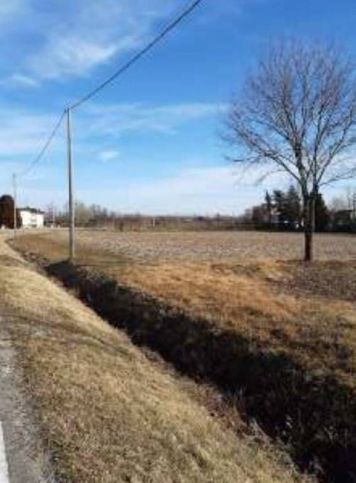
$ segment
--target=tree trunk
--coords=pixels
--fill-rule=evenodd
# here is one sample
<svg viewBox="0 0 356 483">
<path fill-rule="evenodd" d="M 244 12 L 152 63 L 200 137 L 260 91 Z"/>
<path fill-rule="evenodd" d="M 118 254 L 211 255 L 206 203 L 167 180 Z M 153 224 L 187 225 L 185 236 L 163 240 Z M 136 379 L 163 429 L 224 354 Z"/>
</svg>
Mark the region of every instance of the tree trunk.
<svg viewBox="0 0 356 483">
<path fill-rule="evenodd" d="M 305 245 L 304 260 L 307 262 L 312 262 L 314 254 L 313 251 L 313 237 L 315 230 L 315 201 L 316 195 L 312 194 L 304 198 L 304 225 Z"/>
</svg>

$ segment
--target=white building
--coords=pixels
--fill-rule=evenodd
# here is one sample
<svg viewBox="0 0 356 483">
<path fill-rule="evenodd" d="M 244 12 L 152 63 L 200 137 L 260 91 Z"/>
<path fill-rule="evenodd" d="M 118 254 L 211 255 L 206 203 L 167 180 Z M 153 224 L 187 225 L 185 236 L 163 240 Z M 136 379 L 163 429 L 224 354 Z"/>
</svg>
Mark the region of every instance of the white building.
<svg viewBox="0 0 356 483">
<path fill-rule="evenodd" d="M 18 210 L 21 218 L 22 226 L 24 228 L 40 228 L 44 227 L 44 212 L 43 212 L 39 210 L 27 207 L 25 208 L 21 208 Z"/>
</svg>

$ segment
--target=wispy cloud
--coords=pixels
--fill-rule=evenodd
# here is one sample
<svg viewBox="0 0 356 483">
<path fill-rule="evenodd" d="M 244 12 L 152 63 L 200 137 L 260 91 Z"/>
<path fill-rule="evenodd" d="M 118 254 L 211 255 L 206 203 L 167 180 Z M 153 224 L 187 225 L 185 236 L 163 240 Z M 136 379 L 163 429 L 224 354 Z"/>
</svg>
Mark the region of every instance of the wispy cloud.
<svg viewBox="0 0 356 483">
<path fill-rule="evenodd" d="M 181 103 L 183 104 L 160 105 L 149 106 L 144 104 L 117 104 L 109 105 L 93 104 L 82 111 L 81 116 L 75 119 L 76 151 L 94 154 L 101 151 L 99 158 L 102 162 L 107 162 L 119 156 L 119 152 L 111 148 L 107 148 L 108 143 L 120 136 L 133 132 L 141 133 L 156 132 L 161 134 L 172 135 L 180 127 L 199 120 L 214 117 L 223 106 L 218 104 L 210 103 Z M 25 156 L 30 158 L 38 153 L 50 132 L 56 119 L 52 114 L 44 112 L 35 113 L 15 107 L 0 108 L 0 119 L 2 119 L 2 126 L 0 132 L 0 161 L 18 156 Z M 57 136 L 57 142 L 64 134 L 61 129 Z"/>
<path fill-rule="evenodd" d="M 178 0 L 153 0 L 148 3 L 143 0 L 100 0 L 76 0 L 76 2 L 59 2 L 47 8 L 37 0 L 11 0 L 11 2 L 2 2 L 0 9 L 1 23 L 11 30 L 15 41 L 22 43 L 20 62 L 18 66 L 23 74 L 37 80 L 58 79 L 85 75 L 98 66 L 106 63 L 114 57 L 135 48 L 146 40 L 156 22 L 171 13 L 173 8 L 179 4 Z M 17 14 L 24 16 L 25 11 L 27 16 L 20 22 Z"/>
<path fill-rule="evenodd" d="M 117 53 L 117 46 L 114 44 L 101 44 L 97 42 L 82 39 L 75 37 L 58 38 L 52 39 L 42 48 L 40 56 L 36 54 L 31 56 L 27 62 L 27 66 L 32 75 L 39 79 L 53 79 L 62 78 L 68 76 L 79 76 L 89 71 L 97 65 L 107 62 L 113 55 Z"/>
<path fill-rule="evenodd" d="M 32 87 L 37 87 L 39 86 L 39 82 L 35 79 L 32 77 L 26 75 L 18 74 L 14 73 L 16 74 L 13 74 L 7 79 L 3 81 L 4 84 L 17 86 Z"/>
<path fill-rule="evenodd" d="M 164 20 L 182 8 L 180 0 L 77 0 L 73 2 L 52 2 L 48 5 L 39 0 L 11 0 L 1 2 L 0 9 L 0 37 L 6 38 L 8 43 L 16 45 L 16 67 L 22 75 L 37 81 L 52 80 L 65 80 L 69 78 L 84 76 L 92 72 L 94 68 L 107 64 L 114 59 L 118 60 L 120 55 L 128 52 L 142 45 L 150 37 L 157 26 L 157 22 Z M 196 17 L 198 21 L 206 16 L 215 18 L 220 15 L 232 15 L 240 12 L 246 5 L 266 0 L 227 0 L 223 2 L 213 2 L 201 11 L 200 15 Z M 13 61 L 13 54 L 9 48 L 9 64 Z"/>
<path fill-rule="evenodd" d="M 138 182 L 124 183 L 119 189 L 114 192 L 110 189 L 100 190 L 95 193 L 90 190 L 81 190 L 78 194 L 80 198 L 88 202 L 96 197 L 100 197 L 106 205 L 113 209 L 123 212 L 137 212 L 149 214 L 206 214 L 213 215 L 217 213 L 234 214 L 240 213 L 254 202 L 256 198 L 256 188 L 245 190 L 243 196 L 234 185 L 235 175 L 233 167 L 221 165 L 216 166 L 189 168 L 179 170 L 168 176 L 160 176 L 154 179 L 145 179 Z"/>
<path fill-rule="evenodd" d="M 166 134 L 174 134 L 179 127 L 185 124 L 207 118 L 216 117 L 227 107 L 223 104 L 215 103 L 184 103 L 153 106 L 137 103 L 135 104 L 117 104 L 107 105 L 97 104 L 91 105 L 84 110 L 84 119 L 83 123 L 87 125 L 83 130 L 88 135 L 97 134 L 112 135 L 116 136 L 126 132 L 156 132 Z"/>
<path fill-rule="evenodd" d="M 28 111 L 15 108 L 0 108 L 0 118 L 2 121 L 0 132 L 0 160 L 1 162 L 7 159 L 12 159 L 21 156 L 26 157 L 30 160 L 42 147 L 55 121 L 54 116 L 44 113 L 35 114 Z"/>
<path fill-rule="evenodd" d="M 103 163 L 107 163 L 111 161 L 113 161 L 119 158 L 120 154 L 120 152 L 116 150 L 104 150 L 99 154 L 99 158 Z"/>
</svg>

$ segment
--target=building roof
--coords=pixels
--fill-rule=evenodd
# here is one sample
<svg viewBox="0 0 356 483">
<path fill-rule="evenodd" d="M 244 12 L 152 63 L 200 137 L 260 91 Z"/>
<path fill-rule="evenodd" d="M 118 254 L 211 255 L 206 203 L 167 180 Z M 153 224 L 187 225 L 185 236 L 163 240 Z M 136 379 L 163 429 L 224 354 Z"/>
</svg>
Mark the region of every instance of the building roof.
<svg viewBox="0 0 356 483">
<path fill-rule="evenodd" d="M 45 214 L 45 212 L 35 208 L 28 207 L 25 207 L 17 209 L 20 211 L 27 211 L 33 214 Z"/>
</svg>

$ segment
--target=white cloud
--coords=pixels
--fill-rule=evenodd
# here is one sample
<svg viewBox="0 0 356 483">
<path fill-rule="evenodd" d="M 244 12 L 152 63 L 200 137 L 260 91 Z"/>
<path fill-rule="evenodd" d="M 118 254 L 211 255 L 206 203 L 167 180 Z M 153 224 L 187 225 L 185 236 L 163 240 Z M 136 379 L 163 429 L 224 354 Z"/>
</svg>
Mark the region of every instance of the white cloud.
<svg viewBox="0 0 356 483">
<path fill-rule="evenodd" d="M 89 203 L 95 200 L 112 209 L 125 213 L 139 213 L 156 215 L 161 214 L 177 214 L 214 215 L 218 213 L 232 215 L 242 214 L 244 210 L 263 201 L 265 189 L 274 187 L 269 184 L 255 185 L 242 182 L 238 171 L 234 165 L 226 164 L 205 167 L 201 166 L 181 169 L 170 175 L 158 175 L 155 179 L 151 176 L 136 182 L 118 181 L 119 186 L 114 189 L 110 187 L 110 183 L 106 186 L 95 190 L 87 189 L 81 189 L 78 193 L 79 198 Z M 195 164 L 198 160 L 190 160 Z"/>
<path fill-rule="evenodd" d="M 165 18 L 179 2 L 175 0 L 151 0 L 148 5 L 145 0 L 100 0 L 77 0 L 73 2 L 59 2 L 46 9 L 38 0 L 11 0 L 10 4 L 14 1 L 16 8 L 0 6 L 0 16 L 2 11 L 7 20 L 3 22 L 15 30 L 15 39 L 17 30 L 17 37 L 22 44 L 18 46 L 23 52 L 22 64 L 18 66 L 24 71 L 24 75 L 33 76 L 38 80 L 55 79 L 86 75 L 95 67 L 106 63 L 114 57 L 137 47 L 147 40 L 157 20 Z M 10 23 L 17 20 L 14 16 L 14 11 L 26 13 L 26 19 L 14 25 Z"/>
<path fill-rule="evenodd" d="M 158 30 L 157 22 L 161 21 L 165 23 L 166 19 L 182 9 L 182 2 L 178 0 L 78 0 L 72 2 L 44 2 L 40 0 L 3 0 L 0 4 L 0 36 L 16 49 L 16 69 L 20 70 L 23 76 L 35 77 L 37 81 L 57 79 L 61 80 L 71 77 L 84 76 L 92 72 L 95 67 L 103 65 L 114 59 L 119 62 L 118 56 L 142 45 Z M 232 15 L 238 12 L 248 4 L 265 0 L 224 0 L 224 2 L 211 2 L 192 19 L 199 22 L 207 16 L 216 20 L 219 15 Z M 14 53 L 9 50 L 8 61 L 10 68 Z M 7 64 L 3 52 L 3 64 Z"/>
<path fill-rule="evenodd" d="M 161 176 L 127 184 L 121 186 L 119 191 L 113 192 L 107 190 L 102 193 L 95 192 L 95 196 L 100 196 L 105 203 L 112 208 L 124 212 L 137 212 L 149 214 L 195 214 L 214 215 L 218 213 L 223 214 L 236 215 L 241 214 L 247 209 L 263 201 L 265 189 L 282 188 L 288 188 L 288 179 L 279 174 L 271 177 L 268 182 L 256 184 L 257 173 L 250 172 L 248 176 L 241 176 L 241 172 L 235 165 L 227 164 L 205 167 L 184 168 L 169 176 Z M 80 198 L 90 200 L 89 192 L 80 194 Z"/>
<path fill-rule="evenodd" d="M 22 86 L 27 87 L 35 87 L 39 86 L 39 82 L 33 78 L 29 76 L 15 73 L 15 74 L 11 75 L 9 79 L 5 82 L 8 84 L 13 84 Z"/>
<path fill-rule="evenodd" d="M 119 151 L 115 150 L 104 150 L 106 151 L 102 151 L 99 155 L 99 160 L 100 158 L 101 162 L 105 163 L 118 159 L 120 155 Z"/>
<path fill-rule="evenodd" d="M 2 122 L 0 133 L 0 160 L 17 158 L 19 156 L 30 158 L 38 152 L 47 138 L 55 122 L 55 118 L 51 114 L 42 113 L 36 114 L 16 108 L 0 108 L 0 118 Z"/>
<path fill-rule="evenodd" d="M 94 154 L 98 152 L 98 148 L 102 150 L 101 161 L 110 161 L 119 155 L 118 151 L 105 148 L 106 141 L 95 138 L 93 136 L 108 136 L 113 139 L 122 133 L 131 132 L 140 132 L 153 131 L 161 133 L 172 133 L 180 126 L 186 123 L 215 115 L 220 105 L 212 104 L 192 103 L 161 106 L 147 106 L 142 104 L 105 106 L 95 104 L 82 112 L 81 116 L 74 119 L 75 145 L 76 152 L 83 151 Z M 57 116 L 44 112 L 35 113 L 15 107 L 2 107 L 0 111 L 0 118 L 2 122 L 0 133 L 0 160 L 9 159 L 19 156 L 25 156 L 29 158 L 37 153 L 43 145 L 55 123 Z M 62 127 L 57 135 L 54 146 L 60 143 L 64 146 L 63 138 L 64 132 Z M 51 146 L 50 156 L 54 150 Z"/>
<path fill-rule="evenodd" d="M 114 193 L 109 190 L 95 194 L 111 207 L 122 212 L 138 212 L 150 214 L 197 214 L 236 213 L 243 211 L 243 207 L 253 201 L 245 191 L 243 197 L 234 186 L 234 170 L 229 166 L 216 166 L 212 167 L 184 169 L 171 176 L 162 176 L 155 179 L 150 179 L 128 184 L 127 183 Z M 83 191 L 79 193 L 81 199 L 91 199 L 93 193 Z"/>
<path fill-rule="evenodd" d="M 219 112 L 224 109 L 225 105 L 214 103 L 186 103 L 157 106 L 138 104 L 132 104 L 102 105 L 98 104 L 90 105 L 83 111 L 85 118 L 83 122 L 86 126 L 83 130 L 89 135 L 96 133 L 116 136 L 121 133 L 126 132 L 155 132 L 169 134 L 174 134 L 177 128 L 185 123 L 218 116 Z"/>
<path fill-rule="evenodd" d="M 266 188 L 272 189 L 273 185 L 269 184 L 255 185 L 236 184 L 238 173 L 234 166 L 218 165 L 214 166 L 183 169 L 169 176 L 160 176 L 155 179 L 151 178 L 137 182 L 119 182 L 115 189 L 99 184 L 96 188 L 77 189 L 77 198 L 89 204 L 98 203 L 123 213 L 164 214 L 177 214 L 214 215 L 218 213 L 232 215 L 242 214 L 244 210 L 262 202 Z M 65 172 L 53 172 L 53 167 L 41 168 L 42 173 L 40 177 L 35 177 L 36 183 L 35 187 L 29 180 L 21 183 L 20 198 L 20 203 L 24 205 L 28 204 L 44 208 L 52 201 L 61 208 L 67 200 Z M 344 195 L 345 187 L 340 186 L 326 192 L 326 198 L 330 199 L 336 196 Z M 11 192 L 11 180 L 9 175 L 8 179 L 0 179 L 0 193 Z M 61 186 L 48 188 L 48 181 L 58 180 L 59 174 L 63 178 Z M 14 164 L 8 164 L 9 173 L 13 172 Z M 284 181 L 283 187 L 287 187 L 288 183 Z M 41 178 L 46 181 L 39 184 Z"/>
<path fill-rule="evenodd" d="M 42 49 L 41 56 L 35 55 L 30 58 L 28 64 L 29 70 L 38 78 L 55 79 L 63 76 L 72 75 L 70 76 L 81 75 L 90 70 L 97 65 L 107 62 L 117 51 L 117 47 L 113 44 L 101 45 L 98 43 L 88 41 L 74 37 L 68 37 L 61 39 L 53 39 Z"/>
</svg>

